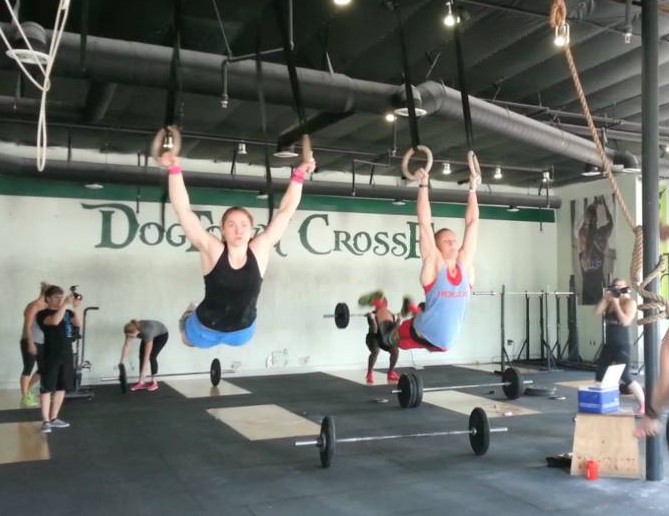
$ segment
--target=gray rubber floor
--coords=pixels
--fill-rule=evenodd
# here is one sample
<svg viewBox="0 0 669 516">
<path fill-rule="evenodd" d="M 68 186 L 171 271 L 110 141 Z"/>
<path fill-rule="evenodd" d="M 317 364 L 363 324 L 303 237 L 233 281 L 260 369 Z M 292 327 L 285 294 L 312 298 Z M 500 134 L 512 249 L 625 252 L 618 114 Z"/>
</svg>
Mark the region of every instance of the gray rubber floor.
<svg viewBox="0 0 669 516">
<path fill-rule="evenodd" d="M 274 404 L 318 423 L 325 414 L 335 416 L 338 437 L 466 429 L 467 416 L 427 404 L 412 410 L 400 409 L 385 384 L 369 387 L 321 373 L 299 375 L 227 378 L 229 382 L 252 392 L 248 395 L 187 399 L 165 384 L 155 393 L 121 394 L 116 386 L 96 387 L 93 401 L 69 401 L 62 414 L 73 426 L 48 436 L 52 460 L 0 465 L 0 515 L 73 515 L 88 514 L 177 515 L 194 514 L 267 515 L 445 515 L 539 514 L 566 515 L 669 514 L 669 482 L 601 478 L 595 482 L 569 475 L 566 470 L 546 467 L 546 457 L 571 450 L 577 390 L 560 386 L 561 400 L 527 396 L 512 402 L 541 412 L 536 415 L 491 419 L 491 426 L 509 426 L 509 433 L 493 434 L 489 451 L 484 457 L 473 456 L 466 436 L 410 439 L 339 445 L 333 467 L 321 469 L 316 448 L 293 446 L 293 438 L 251 442 L 207 413 L 206 408 Z M 491 375 L 470 369 L 445 366 L 420 370 L 426 386 L 490 382 Z M 592 378 L 590 372 L 559 371 L 530 374 L 541 384 Z M 0 410 L 0 423 L 39 419 L 37 411 Z M 506 401 L 498 389 L 482 388 L 467 392 Z M 663 443 L 662 452 L 667 476 L 667 448 Z"/>
</svg>

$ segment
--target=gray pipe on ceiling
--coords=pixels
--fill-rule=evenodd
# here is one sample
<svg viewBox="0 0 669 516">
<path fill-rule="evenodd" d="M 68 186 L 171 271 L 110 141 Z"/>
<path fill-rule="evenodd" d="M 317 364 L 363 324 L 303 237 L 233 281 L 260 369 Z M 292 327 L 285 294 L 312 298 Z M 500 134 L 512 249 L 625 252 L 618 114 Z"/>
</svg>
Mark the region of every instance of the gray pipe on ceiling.
<svg viewBox="0 0 669 516">
<path fill-rule="evenodd" d="M 472 121 L 475 127 L 481 127 L 491 131 L 503 134 L 507 137 L 540 148 L 586 163 L 597 165 L 601 163 L 595 144 L 591 141 L 496 105 L 471 96 L 469 96 Z M 454 118 L 462 117 L 461 96 L 460 92 L 435 81 L 428 81 L 418 86 L 423 108 L 430 114 Z M 623 152 L 607 149 L 607 155 L 613 163 L 622 165 L 625 169 L 640 169 L 639 161 L 631 152 Z"/>
<path fill-rule="evenodd" d="M 124 184 L 159 186 L 165 186 L 165 175 L 159 169 L 107 164 L 49 160 L 43 173 L 35 169 L 34 159 L 0 155 L 1 175 L 44 180 L 70 181 L 91 183 Z M 365 198 L 370 199 L 394 199 L 411 200 L 416 198 L 416 188 L 388 185 L 371 185 L 367 183 L 356 184 L 354 189 L 352 183 L 315 180 L 304 184 L 304 195 Z M 258 192 L 267 190 L 266 179 L 259 177 L 186 171 L 185 176 L 188 187 L 195 187 Z M 510 206 L 558 209 L 561 205 L 561 199 L 552 195 L 530 195 L 506 193 L 491 193 L 481 190 L 478 194 L 479 203 L 485 205 Z M 467 203 L 468 189 L 454 190 L 445 190 L 434 188 L 429 195 L 433 202 L 454 203 Z M 283 193 L 287 185 L 287 180 L 273 180 L 272 192 Z"/>
<path fill-rule="evenodd" d="M 81 62 L 81 40 L 78 34 L 64 33 L 54 68 L 54 74 L 71 77 L 86 78 L 99 82 L 121 83 L 160 88 L 169 87 L 172 49 L 168 47 L 92 36 L 87 37 L 84 67 Z M 400 86 L 355 79 L 342 74 L 302 68 L 297 70 L 305 108 L 336 113 L 352 111 L 383 113 L 396 106 L 404 88 Z M 590 141 L 479 99 L 470 97 L 472 118 L 474 124 L 516 140 L 586 163 L 600 164 L 594 144 Z M 223 90 L 222 67 L 224 56 L 181 49 L 180 56 L 184 91 L 209 95 L 221 95 Z M 417 86 L 424 107 L 433 116 L 442 116 L 452 119 L 462 117 L 460 93 L 439 83 L 429 81 Z M 231 98 L 253 101 L 257 99 L 257 77 L 255 63 L 252 59 L 228 63 L 228 93 Z M 287 67 L 273 63 L 263 63 L 263 82 L 266 102 L 283 105 L 293 105 L 293 98 Z M 630 169 L 639 167 L 637 156 L 608 149 L 607 153 L 614 162 Z M 4 30 L 8 28 L 8 24 L 2 24 Z"/>
</svg>

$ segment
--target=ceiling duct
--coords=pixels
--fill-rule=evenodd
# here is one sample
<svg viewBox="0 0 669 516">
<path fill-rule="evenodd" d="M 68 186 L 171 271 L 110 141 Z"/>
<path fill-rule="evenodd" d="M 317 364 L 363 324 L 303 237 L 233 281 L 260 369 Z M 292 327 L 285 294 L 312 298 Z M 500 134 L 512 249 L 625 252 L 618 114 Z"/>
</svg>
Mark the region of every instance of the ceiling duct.
<svg viewBox="0 0 669 516">
<path fill-rule="evenodd" d="M 164 187 L 164 173 L 156 168 L 148 172 L 142 167 L 127 166 L 107 164 L 49 160 L 44 172 L 37 172 L 32 159 L 4 155 L 0 155 L 0 165 L 1 175 L 43 180 L 71 181 L 84 183 L 148 185 Z M 357 184 L 353 190 L 353 184 L 346 182 L 329 182 L 317 180 L 304 183 L 304 195 L 365 198 L 372 199 L 393 199 L 397 198 L 412 199 L 416 197 L 416 187 L 404 186 Z M 267 183 L 264 177 L 259 177 L 197 172 L 186 172 L 186 179 L 189 187 L 195 187 L 250 191 L 255 192 L 267 190 Z M 481 205 L 506 206 L 511 205 L 525 207 L 558 209 L 561 205 L 561 198 L 553 196 L 528 195 L 507 193 L 493 193 L 478 191 L 478 200 Z M 430 194 L 432 202 L 466 203 L 468 194 L 467 189 L 453 190 L 434 189 Z M 274 179 L 272 183 L 272 192 L 283 193 L 287 186 L 287 180 Z"/>
<path fill-rule="evenodd" d="M 78 34 L 64 33 L 54 68 L 54 74 L 102 82 L 119 83 L 169 89 L 172 49 L 168 47 L 89 36 L 87 42 L 87 52 L 89 57 L 85 71 L 80 67 L 80 38 Z M 305 108 L 333 113 L 360 112 L 383 114 L 397 106 L 399 86 L 350 78 L 346 75 L 298 67 L 297 72 Z M 585 163 L 598 164 L 600 160 L 593 142 L 485 101 L 470 96 L 471 115 L 474 124 L 518 141 Z M 222 88 L 220 70 L 223 56 L 182 49 L 180 53 L 183 91 L 219 96 Z M 416 86 L 423 107 L 430 115 L 458 119 L 462 117 L 460 92 L 437 82 L 429 81 Z M 256 102 L 258 78 L 254 59 L 228 63 L 229 97 Z M 293 106 L 293 97 L 287 66 L 273 63 L 263 63 L 263 83 L 265 99 L 269 103 Z M 630 157 L 607 148 L 607 153 L 614 163 L 626 163 Z M 662 160 L 661 166 L 669 166 L 669 161 Z"/>
</svg>

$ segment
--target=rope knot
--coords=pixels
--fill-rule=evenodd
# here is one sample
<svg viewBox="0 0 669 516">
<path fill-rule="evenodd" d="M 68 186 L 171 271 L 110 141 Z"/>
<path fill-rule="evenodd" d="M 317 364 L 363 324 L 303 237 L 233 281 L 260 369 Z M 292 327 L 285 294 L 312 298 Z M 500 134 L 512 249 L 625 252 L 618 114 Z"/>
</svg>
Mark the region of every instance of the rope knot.
<svg viewBox="0 0 669 516">
<path fill-rule="evenodd" d="M 551 7 L 550 18 L 550 26 L 554 29 L 562 25 L 566 22 L 567 14 L 567 8 L 565 4 L 564 0 L 554 0 Z"/>
</svg>

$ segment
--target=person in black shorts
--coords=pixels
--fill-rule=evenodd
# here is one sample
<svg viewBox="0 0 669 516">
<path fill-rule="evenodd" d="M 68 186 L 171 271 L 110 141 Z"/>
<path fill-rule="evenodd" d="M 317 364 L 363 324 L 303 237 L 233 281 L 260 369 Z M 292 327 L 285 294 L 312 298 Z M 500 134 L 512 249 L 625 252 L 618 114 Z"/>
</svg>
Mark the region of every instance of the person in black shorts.
<svg viewBox="0 0 669 516">
<path fill-rule="evenodd" d="M 645 397 L 643 389 L 640 384 L 631 378 L 629 370 L 631 345 L 634 339 L 631 330 L 631 324 L 635 319 L 637 311 L 637 304 L 629 295 L 630 288 L 626 281 L 616 277 L 611 283 L 604 295 L 595 308 L 595 313 L 604 317 L 606 327 L 605 342 L 597 361 L 595 377 L 596 382 L 601 382 L 608 367 L 613 364 L 626 364 L 620 381 L 634 396 L 638 403 L 638 410 L 640 414 L 644 413 Z"/>
<path fill-rule="evenodd" d="M 368 324 L 368 331 L 365 341 L 370 353 L 368 359 L 368 367 L 366 375 L 366 382 L 370 385 L 374 383 L 373 369 L 377 361 L 380 350 L 384 350 L 390 354 L 387 376 L 388 382 L 397 382 L 400 378 L 394 370 L 399 356 L 399 348 L 391 344 L 388 339 L 390 334 L 396 325 L 395 320 L 391 321 L 377 321 L 376 309 L 367 313 L 366 317 Z M 387 307 L 387 301 L 384 297 L 376 303 L 383 303 L 383 307 Z"/>
<path fill-rule="evenodd" d="M 44 333 L 44 347 L 41 371 L 40 399 L 41 405 L 42 423 L 41 432 L 50 433 L 53 428 L 67 428 L 70 424 L 58 418 L 68 385 L 72 384 L 74 366 L 73 362 L 72 343 L 76 337 L 81 326 L 81 316 L 78 309 L 82 299 L 73 293 L 65 297 L 63 289 L 52 284 L 45 292 L 47 307 L 36 314 L 37 323 Z"/>
</svg>

